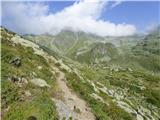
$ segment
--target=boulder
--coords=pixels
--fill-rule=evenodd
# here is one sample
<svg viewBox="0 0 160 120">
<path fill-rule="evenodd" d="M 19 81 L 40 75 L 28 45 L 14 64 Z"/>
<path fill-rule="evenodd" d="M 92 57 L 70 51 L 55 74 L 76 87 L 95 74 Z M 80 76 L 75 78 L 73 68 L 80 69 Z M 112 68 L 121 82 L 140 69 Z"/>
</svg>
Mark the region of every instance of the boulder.
<svg viewBox="0 0 160 120">
<path fill-rule="evenodd" d="M 24 94 L 26 97 L 30 97 L 32 94 L 31 95 L 30 91 L 25 91 Z"/>
<path fill-rule="evenodd" d="M 9 80 L 15 83 L 16 82 L 18 82 L 22 79 L 16 76 L 10 76 L 12 77 L 8 77 L 8 81 Z"/>
<path fill-rule="evenodd" d="M 40 70 L 44 67 L 41 66 L 36 67 L 39 69 L 37 70 Z"/>
<path fill-rule="evenodd" d="M 17 67 L 20 67 L 21 65 L 21 58 L 17 57 L 14 58 L 9 61 L 9 63 Z"/>
<path fill-rule="evenodd" d="M 28 84 L 28 80 L 25 78 L 21 78 L 21 82 L 25 84 Z"/>
<path fill-rule="evenodd" d="M 42 87 L 49 87 L 51 86 L 47 84 L 45 80 L 38 78 L 33 78 L 35 79 L 31 79 L 30 82 L 37 86 Z"/>
</svg>

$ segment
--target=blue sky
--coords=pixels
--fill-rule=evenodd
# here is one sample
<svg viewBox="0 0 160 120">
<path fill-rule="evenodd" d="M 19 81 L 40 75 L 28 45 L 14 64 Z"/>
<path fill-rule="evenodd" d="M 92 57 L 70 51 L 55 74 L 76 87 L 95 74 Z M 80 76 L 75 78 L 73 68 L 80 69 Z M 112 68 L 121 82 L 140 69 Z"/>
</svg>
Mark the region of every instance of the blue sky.
<svg viewBox="0 0 160 120">
<path fill-rule="evenodd" d="M 149 26 L 147 25 L 155 24 L 159 24 L 160 22 L 160 2 L 156 1 L 152 2 L 153 1 L 140 1 L 142 2 L 137 1 L 134 1 L 130 2 L 124 2 L 122 3 L 118 6 L 113 9 L 107 10 L 107 9 L 103 11 L 102 18 L 102 19 L 106 20 L 106 19 L 111 21 L 115 23 L 119 23 L 124 22 L 132 24 L 135 24 L 139 30 L 144 30 Z"/>
<path fill-rule="evenodd" d="M 156 1 L 133 1 L 129 2 L 129 1 L 118 2 L 112 1 L 112 2 L 104 0 L 103 2 L 99 2 L 102 0 L 96 0 L 96 2 L 91 3 L 86 0 L 81 2 L 76 3 L 76 5 L 74 1 L 62 1 L 28 2 L 8 2 L 2 3 L 2 25 L 16 32 L 24 34 L 28 33 L 36 34 L 49 33 L 54 34 L 64 29 L 69 28 L 75 31 L 84 31 L 84 32 L 96 34 L 101 36 L 105 36 L 109 35 L 114 36 L 121 36 L 131 35 L 137 32 L 143 32 L 147 29 L 155 25 L 160 24 L 160 2 Z"/>
</svg>

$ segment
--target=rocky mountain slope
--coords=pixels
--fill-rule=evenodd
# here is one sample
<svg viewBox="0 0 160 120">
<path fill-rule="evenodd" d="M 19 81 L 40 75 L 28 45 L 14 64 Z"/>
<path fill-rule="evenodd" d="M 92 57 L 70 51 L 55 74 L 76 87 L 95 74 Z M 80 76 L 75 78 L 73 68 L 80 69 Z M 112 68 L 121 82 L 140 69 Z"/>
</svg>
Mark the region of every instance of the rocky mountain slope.
<svg viewBox="0 0 160 120">
<path fill-rule="evenodd" d="M 124 42 L 122 45 L 111 43 L 104 38 L 99 37 L 82 33 L 78 33 L 78 35 L 69 31 L 63 31 L 63 33 L 56 36 L 44 35 L 37 36 L 29 35 L 22 37 L 1 27 L 2 51 L 1 59 L 2 63 L 2 85 L 1 89 L 2 93 L 1 97 L 2 99 L 2 119 L 7 120 L 59 120 L 57 119 L 64 120 L 75 119 L 82 120 L 160 120 L 160 96 L 159 53 L 159 44 L 157 43 L 159 40 L 158 34 L 151 34 L 140 41 L 135 40 L 135 41 Z M 66 43 L 68 39 L 71 43 Z"/>
<path fill-rule="evenodd" d="M 101 37 L 96 36 L 89 34 L 88 34 L 81 32 L 74 32 L 66 30 L 65 30 L 54 36 L 48 35 L 40 35 L 36 36 L 26 35 L 24 36 L 25 38 L 37 43 L 50 49 L 51 50 L 59 52 L 59 54 L 62 54 L 66 56 L 71 58 L 75 58 L 76 55 L 80 52 L 88 50 L 89 46 L 98 41 L 102 41 L 104 39 Z"/>
<path fill-rule="evenodd" d="M 52 119 L 50 120 L 67 119 L 84 119 L 82 120 L 94 119 L 94 115 L 90 111 L 86 103 L 72 92 L 70 90 L 67 86 L 65 82 L 64 83 L 65 78 L 62 72 L 56 66 L 57 62 L 60 66 L 58 67 L 64 70 L 69 70 L 65 66 L 53 57 L 49 55 L 45 52 L 37 45 L 33 43 L 22 38 L 14 33 L 13 33 L 3 28 L 1 29 L 2 37 L 1 35 L 2 43 L 2 98 L 2 119 L 7 120 L 45 120 Z"/>
<path fill-rule="evenodd" d="M 146 36 L 142 35 L 138 35 L 123 37 L 101 37 L 95 36 L 91 34 L 87 34 L 82 32 L 74 32 L 65 30 L 56 35 L 40 35 L 36 36 L 26 35 L 24 37 L 40 45 L 41 46 L 53 51 L 59 55 L 65 56 L 72 59 L 72 60 L 81 62 L 82 63 L 93 64 L 97 63 L 98 64 L 115 64 L 122 67 L 127 66 L 136 68 L 141 69 L 146 69 L 150 71 L 159 71 L 159 66 L 158 61 L 160 60 L 159 55 L 160 55 L 159 50 L 160 46 L 159 37 L 160 31 L 158 26 L 157 28 L 152 31 L 147 35 Z"/>
</svg>

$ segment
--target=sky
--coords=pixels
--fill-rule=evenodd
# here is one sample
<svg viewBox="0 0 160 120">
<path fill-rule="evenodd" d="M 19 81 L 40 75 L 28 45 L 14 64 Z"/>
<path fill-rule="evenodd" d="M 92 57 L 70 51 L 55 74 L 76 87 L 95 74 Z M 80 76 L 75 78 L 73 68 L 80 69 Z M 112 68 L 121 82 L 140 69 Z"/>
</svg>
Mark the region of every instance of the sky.
<svg viewBox="0 0 160 120">
<path fill-rule="evenodd" d="M 101 36 L 124 36 L 133 35 L 140 32 L 144 32 L 154 27 L 155 26 L 160 24 L 160 2 L 156 1 L 140 1 L 142 2 L 134 1 L 131 2 L 127 1 L 121 1 L 93 0 L 81 0 L 77 1 L 52 1 L 30 2 L 2 2 L 2 12 L 1 16 L 2 20 L 2 26 L 3 26 L 11 30 L 20 34 L 46 34 L 44 33 L 53 34 L 58 34 L 61 30 L 68 29 L 74 31 L 81 31 Z"/>
</svg>

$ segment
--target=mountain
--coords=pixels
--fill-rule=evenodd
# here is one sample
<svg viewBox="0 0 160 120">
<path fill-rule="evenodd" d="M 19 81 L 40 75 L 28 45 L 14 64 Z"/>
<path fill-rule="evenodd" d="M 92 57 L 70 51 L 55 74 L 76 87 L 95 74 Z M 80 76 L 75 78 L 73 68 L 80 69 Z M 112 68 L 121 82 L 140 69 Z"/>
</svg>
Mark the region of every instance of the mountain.
<svg viewBox="0 0 160 120">
<path fill-rule="evenodd" d="M 101 64 L 99 63 L 106 64 L 115 64 L 121 66 L 127 66 L 142 69 L 146 69 L 150 71 L 159 71 L 159 63 L 158 65 L 159 57 L 159 45 L 158 30 L 154 30 L 147 35 L 146 36 L 142 35 L 138 35 L 122 37 L 101 37 L 81 32 L 73 32 L 68 30 L 64 30 L 56 35 L 49 35 L 29 36 L 30 35 L 24 36 L 24 37 L 40 45 L 41 46 L 46 48 L 60 55 L 65 56 L 79 62 L 84 63 L 97 64 L 95 63 Z M 145 61 L 146 63 L 142 62 L 141 63 L 141 59 Z M 152 54 L 153 52 L 157 52 L 157 54 Z M 150 53 L 147 52 L 150 51 Z M 156 62 L 151 62 L 154 61 Z"/>
<path fill-rule="evenodd" d="M 133 46 L 133 51 L 135 52 L 139 52 L 136 54 L 151 54 L 160 55 L 160 39 L 159 41 L 160 37 L 160 28 L 156 28 L 158 29 L 155 29 L 152 31 L 147 35 L 144 37 L 146 38 L 142 39 L 144 40 L 138 43 L 137 44 L 134 48 Z"/>
<path fill-rule="evenodd" d="M 89 49 L 85 51 L 83 50 L 84 51 L 79 51 L 76 56 L 76 60 L 82 62 L 92 63 L 96 63 L 105 61 L 109 61 L 118 55 L 118 51 L 117 49 L 112 43 L 108 43 L 96 42 L 97 43 L 93 43 L 90 47 L 89 45 Z"/>
<path fill-rule="evenodd" d="M 26 35 L 23 37 L 32 41 L 48 48 L 54 51 L 60 51 L 58 52 L 69 57 L 74 58 L 78 51 L 84 50 L 88 48 L 88 46 L 94 43 L 94 42 L 103 40 L 103 38 L 90 34 L 87 34 L 83 32 L 74 32 L 67 30 L 65 30 L 53 36 L 49 35 L 44 35 L 34 36 Z"/>
<path fill-rule="evenodd" d="M 21 36 L 4 28 L 1 28 L 1 46 L 2 50 L 1 59 L 2 64 L 1 71 L 1 99 L 2 103 L 1 107 L 2 111 L 2 120 L 9 120 L 70 120 L 68 119 L 88 120 L 156 120 L 160 119 L 160 93 L 159 56 L 159 48 L 157 44 L 160 35 L 151 33 L 149 35 L 141 37 L 137 36 L 123 37 L 110 37 L 107 41 L 107 37 L 104 38 L 81 32 L 76 33 L 69 31 L 63 31 L 56 35 L 29 35 Z M 112 39 L 121 40 L 121 42 L 114 43 Z"/>
<path fill-rule="evenodd" d="M 136 58 L 137 56 L 136 60 L 140 65 L 147 69 L 155 72 L 159 72 L 160 70 L 160 63 L 159 65 L 160 57 L 160 28 L 158 29 L 159 28 L 155 29 L 153 30 L 155 31 L 150 32 L 143 40 L 139 42 L 133 47 L 132 48 L 133 54 L 134 54 Z"/>
</svg>

